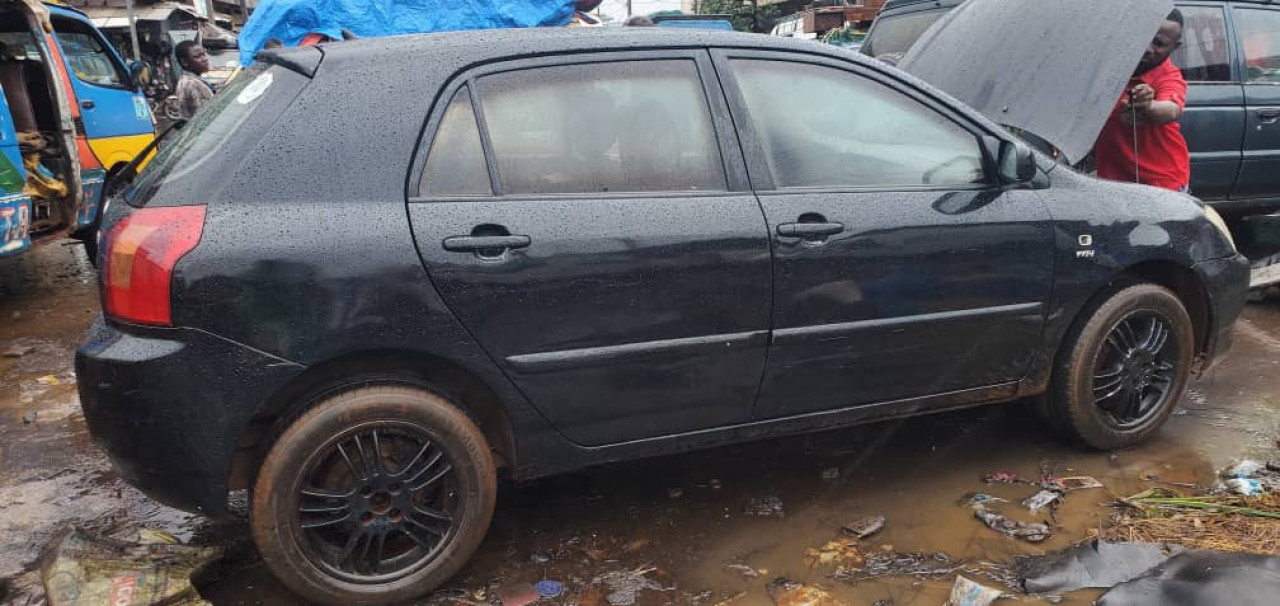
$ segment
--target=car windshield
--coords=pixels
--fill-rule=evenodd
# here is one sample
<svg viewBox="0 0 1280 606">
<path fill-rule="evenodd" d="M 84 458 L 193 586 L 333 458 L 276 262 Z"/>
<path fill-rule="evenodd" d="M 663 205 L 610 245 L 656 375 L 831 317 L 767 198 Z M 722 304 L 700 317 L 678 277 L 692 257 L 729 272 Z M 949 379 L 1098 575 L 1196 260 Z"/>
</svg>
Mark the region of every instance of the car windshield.
<svg viewBox="0 0 1280 606">
<path fill-rule="evenodd" d="M 881 18 L 877 23 L 862 47 L 864 53 L 874 56 L 903 54 L 938 20 L 947 13 L 947 9 L 933 10 Z"/>
</svg>

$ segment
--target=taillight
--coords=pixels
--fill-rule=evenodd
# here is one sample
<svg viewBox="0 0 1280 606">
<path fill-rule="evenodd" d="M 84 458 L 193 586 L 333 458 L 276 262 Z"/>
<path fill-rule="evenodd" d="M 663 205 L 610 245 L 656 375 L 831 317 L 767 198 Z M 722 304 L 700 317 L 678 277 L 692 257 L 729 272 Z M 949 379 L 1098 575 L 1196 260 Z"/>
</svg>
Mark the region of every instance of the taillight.
<svg viewBox="0 0 1280 606">
<path fill-rule="evenodd" d="M 106 315 L 128 322 L 166 326 L 171 326 L 171 280 L 174 267 L 181 258 L 196 247 L 201 237 L 205 214 L 205 206 L 193 206 L 144 208 L 135 210 L 112 228 L 106 238 L 102 271 Z"/>
</svg>

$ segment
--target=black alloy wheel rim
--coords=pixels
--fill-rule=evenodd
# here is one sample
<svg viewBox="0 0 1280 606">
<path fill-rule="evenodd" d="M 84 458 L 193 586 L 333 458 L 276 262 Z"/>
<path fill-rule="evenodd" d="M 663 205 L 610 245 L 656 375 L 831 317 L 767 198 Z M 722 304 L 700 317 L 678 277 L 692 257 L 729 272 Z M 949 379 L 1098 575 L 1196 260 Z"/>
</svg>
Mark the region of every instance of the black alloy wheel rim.
<svg viewBox="0 0 1280 606">
<path fill-rule="evenodd" d="M 1138 311 L 1130 314 L 1117 323 L 1107 335 L 1095 362 L 1092 378 L 1092 396 L 1105 421 L 1115 428 L 1125 430 L 1141 426 L 1157 415 L 1167 404 L 1173 393 L 1179 370 L 1180 353 L 1178 344 L 1166 319 L 1152 311 Z"/>
<path fill-rule="evenodd" d="M 302 550 L 309 562 L 333 576 L 355 584 L 381 584 L 400 580 L 419 571 L 436 559 L 455 536 L 464 506 L 455 467 L 431 433 L 416 424 L 400 422 L 381 422 L 353 427 L 328 441 L 310 456 L 294 490 L 293 512 Z"/>
</svg>

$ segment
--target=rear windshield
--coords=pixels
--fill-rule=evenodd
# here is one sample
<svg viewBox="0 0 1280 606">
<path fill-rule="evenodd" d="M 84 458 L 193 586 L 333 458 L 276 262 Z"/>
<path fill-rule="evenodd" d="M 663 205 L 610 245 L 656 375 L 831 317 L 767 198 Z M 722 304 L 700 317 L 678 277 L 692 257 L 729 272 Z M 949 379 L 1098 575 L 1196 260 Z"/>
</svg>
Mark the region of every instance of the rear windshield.
<svg viewBox="0 0 1280 606">
<path fill-rule="evenodd" d="M 862 52 L 874 57 L 905 54 L 910 48 L 924 33 L 931 26 L 949 11 L 949 9 L 937 9 L 893 16 L 882 17 L 878 20 L 862 48 Z"/>
<path fill-rule="evenodd" d="M 125 201 L 134 206 L 144 206 L 160 190 L 171 186 L 199 192 L 203 185 L 213 185 L 229 176 L 241 160 L 309 81 L 306 77 L 281 67 L 258 63 L 239 75 L 219 91 L 210 104 L 201 109 L 181 131 L 172 134 L 162 143 L 156 156 L 139 175 L 125 195 Z M 179 200 L 175 203 L 203 202 L 199 200 Z M 223 172 L 219 177 L 209 173 Z"/>
</svg>

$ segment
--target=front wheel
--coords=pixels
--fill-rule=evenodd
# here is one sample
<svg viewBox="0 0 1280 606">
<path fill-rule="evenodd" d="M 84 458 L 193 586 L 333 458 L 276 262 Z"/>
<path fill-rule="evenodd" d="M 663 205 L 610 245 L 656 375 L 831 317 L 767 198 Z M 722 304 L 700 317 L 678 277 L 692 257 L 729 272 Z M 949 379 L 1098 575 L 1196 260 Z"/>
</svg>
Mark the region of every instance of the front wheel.
<svg viewBox="0 0 1280 606">
<path fill-rule="evenodd" d="M 461 410 L 427 390 L 398 386 L 375 386 L 339 394 L 320 403 L 288 426 L 270 449 L 255 483 L 251 513 L 252 534 L 268 568 L 291 590 L 312 601 L 331 604 L 380 604 L 406 601 L 429 592 L 455 574 L 478 548 L 490 523 L 496 500 L 496 474 L 492 457 L 481 431 Z"/>
<path fill-rule="evenodd" d="M 1100 450 L 1120 449 L 1138 444 L 1160 428 L 1185 393 L 1194 357 L 1194 327 L 1182 302 L 1168 289 L 1152 284 L 1139 284 L 1119 290 L 1099 304 L 1071 330 L 1060 353 L 1044 411 L 1051 425 L 1077 441 Z"/>
</svg>

